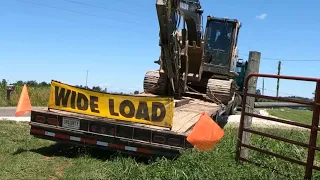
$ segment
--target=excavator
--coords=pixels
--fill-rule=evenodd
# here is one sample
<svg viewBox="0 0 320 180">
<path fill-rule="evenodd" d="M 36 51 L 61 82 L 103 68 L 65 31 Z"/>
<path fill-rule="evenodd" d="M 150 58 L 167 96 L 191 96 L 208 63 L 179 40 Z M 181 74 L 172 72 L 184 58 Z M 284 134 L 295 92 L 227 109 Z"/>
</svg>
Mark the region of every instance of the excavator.
<svg viewBox="0 0 320 180">
<path fill-rule="evenodd" d="M 241 24 L 237 19 L 221 18 L 211 16 L 207 16 L 206 27 L 203 33 L 203 10 L 201 6 L 200 0 L 156 0 L 156 10 L 160 29 L 159 36 L 159 45 L 161 48 L 160 59 L 154 62 L 160 65 L 159 70 L 151 70 L 146 72 L 143 83 L 144 91 L 152 94 L 166 96 L 173 96 L 179 100 L 184 96 L 199 95 L 213 101 L 213 102 L 225 105 L 237 96 L 236 92 L 238 88 L 236 80 L 238 74 L 236 70 L 237 66 L 238 52 L 237 45 L 238 35 Z M 182 29 L 178 30 L 181 22 Z"/>
</svg>

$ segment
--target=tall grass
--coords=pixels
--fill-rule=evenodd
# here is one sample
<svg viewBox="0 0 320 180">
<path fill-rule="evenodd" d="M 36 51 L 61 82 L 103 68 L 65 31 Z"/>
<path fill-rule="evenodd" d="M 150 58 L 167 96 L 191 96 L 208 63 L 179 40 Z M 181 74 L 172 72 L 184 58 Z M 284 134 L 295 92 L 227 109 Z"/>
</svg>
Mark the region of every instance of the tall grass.
<svg viewBox="0 0 320 180">
<path fill-rule="evenodd" d="M 50 86 L 28 86 L 28 92 L 32 106 L 47 106 L 48 101 L 50 92 Z M 7 93 L 6 88 L 2 87 L 0 90 L 0 107 L 11 106 L 16 106 L 18 102 L 20 95 L 22 91 L 23 86 L 19 85 L 20 86 L 16 86 L 14 91 L 11 92 L 10 100 L 8 103 L 7 98 Z"/>
</svg>

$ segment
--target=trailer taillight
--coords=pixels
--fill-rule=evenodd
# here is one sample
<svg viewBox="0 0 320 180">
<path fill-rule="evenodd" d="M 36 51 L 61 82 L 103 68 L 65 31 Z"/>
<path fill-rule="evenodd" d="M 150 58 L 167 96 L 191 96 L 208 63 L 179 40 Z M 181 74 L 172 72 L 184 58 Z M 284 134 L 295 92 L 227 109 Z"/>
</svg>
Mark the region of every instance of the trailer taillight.
<svg viewBox="0 0 320 180">
<path fill-rule="evenodd" d="M 115 129 L 113 128 L 112 127 L 109 131 L 110 135 L 115 135 Z"/>
<path fill-rule="evenodd" d="M 48 124 L 54 125 L 58 125 L 58 121 L 57 118 L 48 118 L 47 121 Z"/>
<path fill-rule="evenodd" d="M 105 134 L 106 132 L 106 128 L 105 127 L 101 127 L 100 129 L 100 133 Z"/>
<path fill-rule="evenodd" d="M 163 136 L 156 135 L 153 137 L 153 141 L 155 142 L 164 144 L 166 140 L 167 139 Z"/>
<path fill-rule="evenodd" d="M 91 131 L 96 132 L 97 130 L 97 126 L 93 125 L 91 127 Z"/>
<path fill-rule="evenodd" d="M 46 119 L 44 116 L 36 116 L 35 119 L 35 121 L 42 123 L 45 123 Z"/>
<path fill-rule="evenodd" d="M 168 140 L 168 144 L 171 145 L 176 146 L 180 146 L 181 145 L 181 141 L 179 139 L 175 138 L 169 138 Z"/>
</svg>

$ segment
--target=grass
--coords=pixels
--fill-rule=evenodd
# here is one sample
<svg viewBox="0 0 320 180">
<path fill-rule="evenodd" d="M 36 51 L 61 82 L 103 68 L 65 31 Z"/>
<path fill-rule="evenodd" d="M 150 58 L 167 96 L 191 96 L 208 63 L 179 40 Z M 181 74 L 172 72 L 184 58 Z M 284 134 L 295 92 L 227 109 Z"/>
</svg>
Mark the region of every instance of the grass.
<svg viewBox="0 0 320 180">
<path fill-rule="evenodd" d="M 311 124 L 312 119 L 312 115 L 313 111 L 305 110 L 298 110 L 290 109 L 284 108 L 286 109 L 268 109 L 267 112 L 271 115 L 280 118 L 291 120 L 293 121 L 302 123 L 307 124 Z"/>
<path fill-rule="evenodd" d="M 47 106 L 48 101 L 50 92 L 50 86 L 38 86 L 32 87 L 28 87 L 28 91 L 31 103 L 33 107 L 36 106 Z M 7 93 L 5 88 L 1 88 L 0 91 L 0 107 L 12 106 L 16 106 L 18 102 L 22 90 L 22 86 L 17 86 L 13 92 L 12 91 L 11 96 L 9 104 L 7 102 Z"/>
<path fill-rule="evenodd" d="M 259 153 L 250 152 L 250 159 L 256 162 L 265 163 L 270 168 L 276 168 L 279 172 L 247 163 L 241 164 L 237 164 L 235 160 L 235 149 L 237 134 L 237 130 L 230 127 L 226 128 L 224 137 L 212 151 L 208 152 L 194 151 L 186 151 L 178 158 L 174 160 L 168 160 L 164 158 L 160 158 L 149 162 L 132 157 L 117 153 L 111 153 L 106 151 L 86 148 L 80 148 L 59 144 L 49 141 L 35 138 L 29 135 L 29 127 L 28 123 L 0 121 L 0 172 L 2 179 L 120 179 L 192 179 L 257 179 L 261 180 L 274 179 L 302 179 L 304 175 L 304 169 L 302 166 L 293 164 Z M 258 147 L 263 147 L 275 152 L 294 158 L 305 161 L 306 157 L 306 150 L 302 148 L 266 139 L 259 136 L 253 135 L 251 140 L 251 144 Z M 308 134 L 302 131 L 286 130 L 275 130 L 267 129 L 263 131 L 305 142 L 308 138 Z M 320 173 L 314 175 L 314 179 L 320 178 Z M 319 156 L 316 156 L 316 162 L 320 161 Z"/>
</svg>

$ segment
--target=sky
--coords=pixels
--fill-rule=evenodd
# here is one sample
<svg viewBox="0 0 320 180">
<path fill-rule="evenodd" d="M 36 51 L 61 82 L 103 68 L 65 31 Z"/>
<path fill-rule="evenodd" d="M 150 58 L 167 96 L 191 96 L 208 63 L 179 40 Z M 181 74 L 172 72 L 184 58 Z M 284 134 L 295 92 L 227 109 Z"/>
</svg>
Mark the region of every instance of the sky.
<svg viewBox="0 0 320 180">
<path fill-rule="evenodd" d="M 149 70 L 158 69 L 158 65 L 153 62 L 159 58 L 160 52 L 155 0 L 142 0 L 138 1 L 126 0 L 20 0 L 2 0 L 0 8 L 0 78 L 5 79 L 12 83 L 18 80 L 28 81 L 26 80 L 47 81 L 56 80 L 73 85 L 85 85 L 87 72 L 88 76 L 87 82 L 90 87 L 98 85 L 111 91 L 132 92 L 136 90 L 142 91 L 144 74 Z M 317 35 L 320 30 L 320 21 L 316 20 L 320 13 L 320 1 L 314 0 L 299 1 L 295 0 L 268 1 L 254 0 L 232 0 L 226 1 L 202 0 L 201 3 L 204 10 L 203 16 L 205 21 L 207 15 L 237 19 L 242 23 L 238 43 L 240 58 L 247 60 L 249 51 L 261 51 L 260 73 L 277 74 L 278 60 L 282 60 L 281 74 L 297 76 L 316 77 L 320 76 L 319 66 L 320 62 L 319 47 L 320 36 Z M 315 89 L 315 83 L 306 83 L 299 81 L 280 80 L 279 95 L 295 95 L 307 97 L 311 97 Z M 264 79 L 265 94 L 275 95 L 276 85 L 276 79 Z M 258 78 L 258 88 L 262 88 L 262 79 Z M 289 60 L 319 60 L 319 61 L 287 61 Z"/>
</svg>

